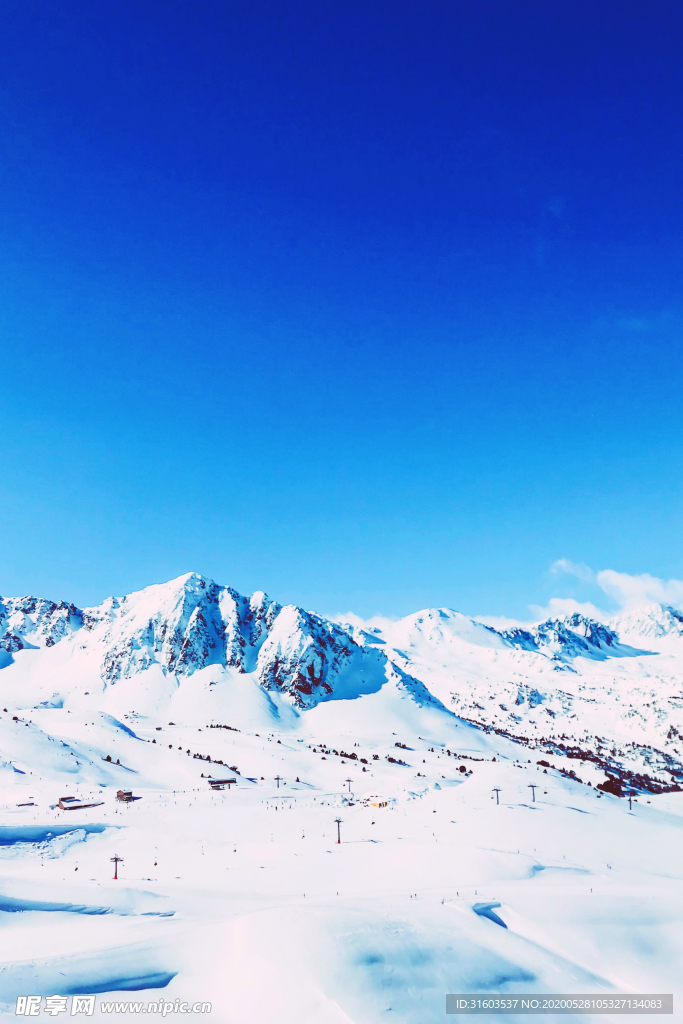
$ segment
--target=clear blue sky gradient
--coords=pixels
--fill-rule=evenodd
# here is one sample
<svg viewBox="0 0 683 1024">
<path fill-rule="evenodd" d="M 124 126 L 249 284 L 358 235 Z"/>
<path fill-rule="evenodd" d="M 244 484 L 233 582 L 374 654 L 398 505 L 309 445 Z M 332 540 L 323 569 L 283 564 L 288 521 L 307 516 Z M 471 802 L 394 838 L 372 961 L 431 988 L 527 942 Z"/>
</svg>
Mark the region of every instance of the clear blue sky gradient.
<svg viewBox="0 0 683 1024">
<path fill-rule="evenodd" d="M 429 605 L 448 605 L 469 613 L 522 615 L 559 589 L 547 568 L 557 557 L 627 571 L 681 577 L 683 244 L 683 6 L 679 0 L 500 0 L 292 2 L 4 0 L 0 44 L 1 428 L 0 594 L 32 593 L 89 604 L 194 569 L 248 593 L 256 588 L 321 611 L 401 614 Z"/>
</svg>

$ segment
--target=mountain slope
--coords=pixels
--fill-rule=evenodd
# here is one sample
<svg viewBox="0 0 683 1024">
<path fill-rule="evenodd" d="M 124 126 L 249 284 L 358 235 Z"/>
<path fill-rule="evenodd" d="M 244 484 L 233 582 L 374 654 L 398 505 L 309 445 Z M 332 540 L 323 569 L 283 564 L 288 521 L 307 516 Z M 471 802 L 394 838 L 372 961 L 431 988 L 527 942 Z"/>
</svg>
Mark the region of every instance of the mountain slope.
<svg viewBox="0 0 683 1024">
<path fill-rule="evenodd" d="M 683 633 L 683 615 L 657 605 L 640 613 L 621 617 L 605 625 L 577 614 L 540 623 L 534 627 L 496 630 L 447 609 L 427 609 L 384 627 L 355 625 L 356 640 L 384 649 L 390 659 L 423 682 L 434 695 L 460 717 L 480 727 L 515 739 L 533 749 L 561 753 L 569 751 L 578 762 L 599 764 L 604 770 L 640 785 L 669 786 L 683 782 Z"/>
</svg>

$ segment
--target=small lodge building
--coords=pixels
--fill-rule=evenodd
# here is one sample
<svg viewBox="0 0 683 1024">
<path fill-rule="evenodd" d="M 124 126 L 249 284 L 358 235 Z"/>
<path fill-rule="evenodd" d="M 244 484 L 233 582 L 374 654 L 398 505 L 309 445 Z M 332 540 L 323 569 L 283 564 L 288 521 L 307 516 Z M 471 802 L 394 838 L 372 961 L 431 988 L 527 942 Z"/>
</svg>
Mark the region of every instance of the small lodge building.
<svg viewBox="0 0 683 1024">
<path fill-rule="evenodd" d="M 124 802 L 133 802 L 135 798 L 133 795 L 132 791 L 118 790 L 116 796 L 117 801 Z"/>
<path fill-rule="evenodd" d="M 102 805 L 104 801 L 85 803 L 81 802 L 80 798 L 72 796 L 64 796 L 59 799 L 57 806 L 60 810 L 68 811 L 71 810 L 80 810 Z"/>
<path fill-rule="evenodd" d="M 212 790 L 222 790 L 226 784 L 229 788 L 232 784 L 236 784 L 236 778 L 216 779 L 209 778 L 208 781 Z"/>
</svg>

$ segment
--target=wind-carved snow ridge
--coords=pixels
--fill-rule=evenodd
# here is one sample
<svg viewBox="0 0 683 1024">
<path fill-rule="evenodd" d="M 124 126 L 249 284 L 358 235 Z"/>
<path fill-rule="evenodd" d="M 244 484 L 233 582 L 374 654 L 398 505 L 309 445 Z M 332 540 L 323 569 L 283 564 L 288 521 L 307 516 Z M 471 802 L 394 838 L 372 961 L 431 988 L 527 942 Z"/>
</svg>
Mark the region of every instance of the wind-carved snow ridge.
<svg viewBox="0 0 683 1024">
<path fill-rule="evenodd" d="M 410 675 L 404 671 L 396 664 L 390 663 L 389 674 L 397 680 L 399 687 L 409 694 L 417 704 L 424 707 L 428 706 L 444 710 L 446 710 L 442 702 L 430 692 L 428 688 L 418 679 Z"/>
</svg>

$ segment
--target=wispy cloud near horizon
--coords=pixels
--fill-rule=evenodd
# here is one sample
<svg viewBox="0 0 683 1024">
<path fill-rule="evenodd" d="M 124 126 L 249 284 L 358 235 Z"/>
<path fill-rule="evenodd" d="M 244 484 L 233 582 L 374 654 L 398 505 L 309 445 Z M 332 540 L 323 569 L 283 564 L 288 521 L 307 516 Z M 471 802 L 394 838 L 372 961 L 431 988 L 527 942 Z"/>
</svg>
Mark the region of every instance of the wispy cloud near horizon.
<svg viewBox="0 0 683 1024">
<path fill-rule="evenodd" d="M 574 563 L 563 557 L 551 565 L 552 574 L 573 576 L 583 582 L 595 585 L 617 605 L 616 611 L 630 610 L 654 603 L 683 607 L 683 581 L 675 579 L 664 580 L 647 573 L 634 575 L 609 569 L 595 571 L 585 564 Z M 547 607 L 571 606 L 576 610 L 590 607 L 604 617 L 615 612 L 605 612 L 588 603 L 581 604 L 573 599 L 564 599 L 552 598 Z"/>
</svg>

